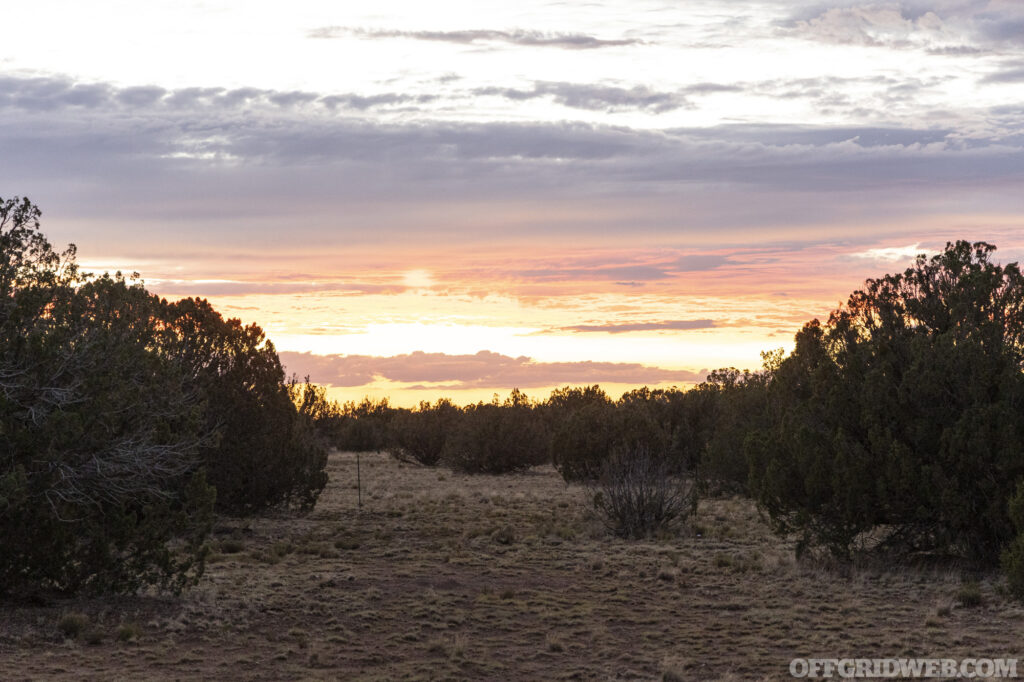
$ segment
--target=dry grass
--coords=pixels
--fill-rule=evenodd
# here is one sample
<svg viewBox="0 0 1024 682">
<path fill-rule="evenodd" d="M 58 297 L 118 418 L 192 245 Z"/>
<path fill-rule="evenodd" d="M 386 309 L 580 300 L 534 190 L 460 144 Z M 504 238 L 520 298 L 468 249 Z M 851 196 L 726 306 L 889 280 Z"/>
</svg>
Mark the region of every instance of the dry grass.
<svg viewBox="0 0 1024 682">
<path fill-rule="evenodd" d="M 199 586 L 182 597 L 145 596 L 0 606 L 0 679 L 441 679 L 788 679 L 789 660 L 795 656 L 922 657 L 1014 656 L 1024 640 L 1024 609 L 1003 597 L 992 578 L 965 587 L 955 570 L 806 565 L 793 561 L 792 548 L 770 535 L 752 505 L 743 499 L 704 501 L 693 523 L 674 535 L 637 543 L 609 537 L 587 508 L 585 490 L 566 486 L 550 467 L 519 475 L 469 477 L 399 464 L 381 455 L 362 455 L 364 510 L 356 509 L 355 457 L 344 453 L 330 457 L 331 482 L 315 512 L 305 517 L 280 515 L 220 523 L 213 545 L 222 549 Z M 79 625 L 80 638 L 68 638 L 63 630 Z M 60 623 L 70 613 L 76 622 Z"/>
</svg>

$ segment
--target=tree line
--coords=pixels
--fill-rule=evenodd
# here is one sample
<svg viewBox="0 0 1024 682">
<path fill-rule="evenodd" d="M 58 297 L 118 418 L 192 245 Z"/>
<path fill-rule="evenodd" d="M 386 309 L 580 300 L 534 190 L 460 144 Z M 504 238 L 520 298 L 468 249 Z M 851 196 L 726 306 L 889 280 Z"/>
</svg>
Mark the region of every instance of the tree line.
<svg viewBox="0 0 1024 682">
<path fill-rule="evenodd" d="M 169 301 L 149 293 L 136 276 L 83 274 L 72 247 L 57 252 L 40 232 L 40 210 L 26 199 L 0 199 L 0 595 L 42 589 L 66 591 L 131 591 L 147 585 L 180 590 L 201 575 L 214 514 L 250 515 L 272 508 L 311 509 L 325 485 L 327 450 L 385 450 L 401 461 L 471 473 L 499 474 L 551 463 L 567 481 L 592 486 L 596 508 L 613 516 L 613 531 L 632 536 L 654 532 L 695 506 L 696 495 L 740 494 L 754 498 L 778 533 L 797 538 L 798 553 L 823 551 L 845 560 L 867 553 L 900 560 L 945 557 L 980 567 L 1003 566 L 1012 592 L 1024 596 L 1024 279 L 1017 264 L 998 265 L 992 244 L 956 241 L 931 258 L 920 256 L 906 271 L 869 280 L 824 321 L 812 320 L 798 332 L 792 353 L 766 352 L 760 371 L 718 369 L 691 390 L 640 388 L 613 399 L 597 386 L 559 388 L 539 402 L 518 392 L 464 407 L 442 398 L 407 410 L 382 401 L 331 403 L 322 387 L 288 377 L 260 327 L 225 318 L 203 299 Z"/>
<path fill-rule="evenodd" d="M 716 370 L 692 390 L 639 388 L 613 400 L 597 386 L 562 388 L 533 403 L 516 390 L 506 399 L 460 408 L 443 399 L 407 410 L 368 400 L 344 405 L 334 417 L 334 441 L 344 449 L 386 449 L 399 459 L 430 466 L 443 464 L 464 472 L 502 473 L 550 461 L 567 481 L 593 482 L 624 453 L 656 459 L 662 466 L 645 468 L 663 477 L 688 476 L 702 495 L 741 494 L 755 499 L 779 534 L 796 538 L 799 553 L 823 551 L 844 560 L 867 554 L 895 560 L 951 559 L 981 568 L 1003 566 L 1012 592 L 1024 597 L 1024 279 L 1017 264 L 997 265 L 990 243 L 958 241 L 931 258 L 921 255 L 903 272 L 870 279 L 824 321 L 812 320 L 798 332 L 793 352 L 764 352 L 760 371 Z"/>
</svg>

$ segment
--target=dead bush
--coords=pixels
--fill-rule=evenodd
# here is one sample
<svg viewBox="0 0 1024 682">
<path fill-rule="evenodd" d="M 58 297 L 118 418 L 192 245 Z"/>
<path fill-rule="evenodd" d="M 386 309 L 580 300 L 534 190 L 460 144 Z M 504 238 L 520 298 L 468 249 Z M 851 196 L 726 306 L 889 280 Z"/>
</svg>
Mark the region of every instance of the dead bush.
<svg viewBox="0 0 1024 682">
<path fill-rule="evenodd" d="M 690 516 L 696 509 L 696 490 L 691 480 L 674 472 L 665 457 L 654 454 L 645 446 L 618 449 L 603 465 L 598 481 L 591 486 L 594 507 L 608 529 L 620 537 L 637 539 L 670 530 Z"/>
</svg>

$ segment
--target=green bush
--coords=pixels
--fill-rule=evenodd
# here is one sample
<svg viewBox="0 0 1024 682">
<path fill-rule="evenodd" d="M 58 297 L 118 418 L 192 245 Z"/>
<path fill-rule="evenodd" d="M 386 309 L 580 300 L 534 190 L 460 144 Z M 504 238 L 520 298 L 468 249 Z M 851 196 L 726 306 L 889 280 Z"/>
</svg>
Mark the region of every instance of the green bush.
<svg viewBox="0 0 1024 682">
<path fill-rule="evenodd" d="M 956 597 L 956 601 L 961 607 L 968 608 L 976 608 L 983 604 L 983 597 L 980 586 L 977 582 L 965 582 L 958 591 Z"/>
<path fill-rule="evenodd" d="M 441 460 L 454 470 L 466 473 L 499 474 L 524 470 L 548 462 L 548 441 L 542 418 L 521 392 L 514 390 L 504 402 L 481 403 L 466 408 L 446 441 Z"/>
<path fill-rule="evenodd" d="M 361 452 L 375 452 L 383 450 L 389 445 L 390 431 L 390 423 L 399 411 L 391 407 L 387 398 L 376 401 L 365 397 L 359 404 L 349 400 L 342 406 L 338 424 L 334 432 L 333 446 L 342 451 Z"/>
<path fill-rule="evenodd" d="M 157 321 L 160 304 L 141 287 L 117 275 L 90 279 L 78 274 L 73 247 L 59 255 L 39 232 L 39 211 L 26 200 L 0 200 L 0 431 L 4 444 L 0 457 L 0 594 L 46 589 L 70 592 L 132 591 L 147 584 L 177 589 L 196 580 L 203 569 L 204 540 L 210 528 L 213 493 L 199 470 L 198 451 L 207 440 L 201 424 L 201 402 L 178 365 L 162 351 L 167 333 Z"/>
<path fill-rule="evenodd" d="M 190 298 L 166 305 L 162 320 L 175 335 L 166 351 L 184 367 L 190 382 L 205 402 L 205 429 L 218 435 L 217 441 L 205 444 L 200 451 L 211 484 L 217 489 L 217 510 L 234 514 L 249 514 L 274 507 L 292 506 L 302 509 L 312 508 L 326 483 L 327 450 L 310 415 L 299 412 L 303 397 L 296 383 L 287 381 L 275 348 L 256 324 L 245 326 L 237 319 L 225 319 L 205 300 Z"/>
<path fill-rule="evenodd" d="M 771 425 L 748 439 L 753 489 L 779 532 L 798 534 L 801 548 L 822 546 L 841 557 L 859 549 L 950 554 L 993 565 L 1016 535 L 1008 504 L 1024 474 L 1020 443 L 1024 441 L 1024 311 L 1024 278 L 1016 264 L 999 266 L 991 262 L 992 245 L 958 242 L 930 260 L 922 256 L 904 273 L 871 280 L 823 325 L 814 320 L 797 335 L 795 351 L 780 364 L 767 388 Z M 1018 563 L 1019 550 L 1011 546 L 1004 555 L 1004 566 Z"/>
<path fill-rule="evenodd" d="M 590 480 L 598 476 L 602 465 L 608 458 L 617 439 L 615 420 L 616 409 L 613 403 L 609 402 L 604 404 L 598 403 L 584 405 L 567 414 L 554 428 L 551 438 L 551 453 L 553 464 L 566 481 Z"/>
<path fill-rule="evenodd" d="M 553 463 L 566 481 L 583 481 L 597 479 L 605 462 L 616 449 L 645 448 L 664 454 L 669 450 L 671 425 L 668 420 L 661 399 L 665 394 L 661 392 L 652 392 L 645 388 L 625 395 L 617 404 L 601 398 L 603 392 L 586 401 L 579 401 L 571 407 L 561 410 L 560 419 L 552 426 L 551 449 Z"/>
<path fill-rule="evenodd" d="M 388 451 L 395 459 L 405 462 L 414 462 L 426 466 L 434 466 L 439 463 L 450 432 L 456 425 L 461 415 L 461 410 L 446 399 L 440 399 L 433 405 L 422 401 L 416 410 L 398 410 L 390 422 L 390 433 Z"/>
<path fill-rule="evenodd" d="M 695 391 L 706 394 L 711 414 L 703 445 L 696 467 L 700 486 L 703 494 L 749 494 L 749 463 L 746 453 L 748 437 L 767 426 L 767 387 L 776 366 L 781 360 L 781 351 L 762 354 L 765 367 L 761 372 L 740 371 L 733 368 L 715 370 Z"/>
<path fill-rule="evenodd" d="M 63 615 L 58 622 L 58 629 L 65 638 L 74 639 L 84 632 L 90 623 L 88 616 L 85 614 L 77 612 L 71 612 Z"/>
</svg>

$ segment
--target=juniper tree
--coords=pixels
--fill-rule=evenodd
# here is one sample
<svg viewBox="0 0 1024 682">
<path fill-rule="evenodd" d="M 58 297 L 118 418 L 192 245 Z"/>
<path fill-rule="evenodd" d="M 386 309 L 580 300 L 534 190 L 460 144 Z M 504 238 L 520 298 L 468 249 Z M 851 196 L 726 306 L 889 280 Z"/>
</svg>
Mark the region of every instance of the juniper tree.
<svg viewBox="0 0 1024 682">
<path fill-rule="evenodd" d="M 991 260 L 995 246 L 959 241 L 930 259 L 920 255 L 907 271 L 870 280 L 823 324 L 813 320 L 797 334 L 795 351 L 780 364 L 768 389 L 773 423 L 749 443 L 754 491 L 779 531 L 798 533 L 802 547 L 821 545 L 841 556 L 868 544 L 902 553 L 922 551 L 954 554 L 992 564 L 1015 533 L 1007 505 L 1024 473 L 1024 278 L 1015 262 L 1002 267 Z"/>
</svg>

